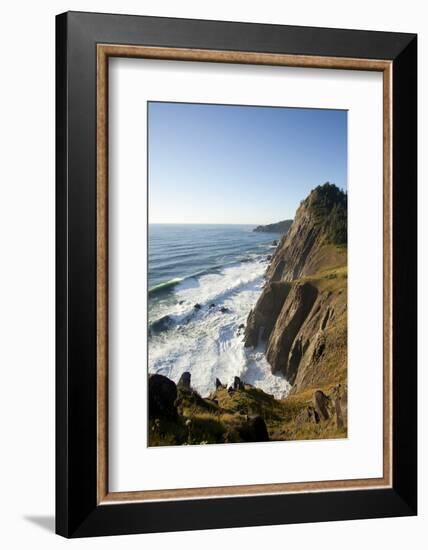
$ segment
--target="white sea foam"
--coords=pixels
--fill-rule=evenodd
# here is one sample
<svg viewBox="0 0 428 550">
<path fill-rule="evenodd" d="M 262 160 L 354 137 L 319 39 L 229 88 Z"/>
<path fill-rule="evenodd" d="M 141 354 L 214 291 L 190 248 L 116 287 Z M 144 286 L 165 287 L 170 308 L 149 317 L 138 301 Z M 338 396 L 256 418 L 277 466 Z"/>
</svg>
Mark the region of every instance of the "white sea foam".
<svg viewBox="0 0 428 550">
<path fill-rule="evenodd" d="M 149 372 L 157 372 L 177 381 L 185 370 L 192 374 L 192 386 L 204 396 L 213 391 L 217 376 L 223 383 L 231 384 L 234 376 L 240 376 L 244 381 L 262 389 L 278 398 L 287 395 L 291 385 L 282 377 L 272 375 L 262 349 L 252 350 L 244 347 L 242 325 L 245 325 L 249 311 L 254 305 L 261 291 L 266 264 L 258 260 L 254 260 L 225 268 L 218 273 L 213 273 L 183 281 L 174 288 L 178 302 L 168 314 L 174 321 L 173 328 L 151 337 L 149 348 Z M 199 304 L 202 308 L 194 309 L 195 304 Z M 222 313 L 221 308 L 228 308 Z"/>
</svg>

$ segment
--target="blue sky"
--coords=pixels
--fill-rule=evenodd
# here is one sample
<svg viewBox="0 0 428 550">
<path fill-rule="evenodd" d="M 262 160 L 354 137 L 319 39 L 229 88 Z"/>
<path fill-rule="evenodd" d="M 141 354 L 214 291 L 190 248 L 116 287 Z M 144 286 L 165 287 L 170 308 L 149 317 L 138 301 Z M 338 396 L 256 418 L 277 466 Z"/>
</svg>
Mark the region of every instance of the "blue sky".
<svg viewBox="0 0 428 550">
<path fill-rule="evenodd" d="M 293 217 L 300 202 L 316 185 L 329 181 L 343 189 L 347 188 L 347 115 L 345 111 L 194 104 L 149 102 L 148 111 L 149 165 L 149 223 L 216 223 L 265 224 Z"/>
</svg>

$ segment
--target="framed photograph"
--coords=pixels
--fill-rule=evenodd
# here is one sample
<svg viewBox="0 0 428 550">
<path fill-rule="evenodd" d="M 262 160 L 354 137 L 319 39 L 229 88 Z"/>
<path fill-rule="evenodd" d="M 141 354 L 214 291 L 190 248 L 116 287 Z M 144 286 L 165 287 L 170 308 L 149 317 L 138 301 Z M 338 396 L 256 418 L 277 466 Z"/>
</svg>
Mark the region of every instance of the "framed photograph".
<svg viewBox="0 0 428 550">
<path fill-rule="evenodd" d="M 409 34 L 70 12 L 56 16 L 57 224 L 56 518 L 58 535 L 74 537 L 415 515 L 417 511 L 416 260 L 416 95 L 417 37 Z"/>
</svg>

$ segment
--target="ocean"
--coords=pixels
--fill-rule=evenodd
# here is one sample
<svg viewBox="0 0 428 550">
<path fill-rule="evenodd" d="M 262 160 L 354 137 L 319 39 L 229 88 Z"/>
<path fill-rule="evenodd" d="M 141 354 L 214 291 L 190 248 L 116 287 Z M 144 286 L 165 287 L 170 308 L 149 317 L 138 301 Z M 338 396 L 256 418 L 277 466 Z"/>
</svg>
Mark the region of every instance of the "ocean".
<svg viewBox="0 0 428 550">
<path fill-rule="evenodd" d="M 234 376 L 238 376 L 245 382 L 253 385 L 278 398 L 286 396 L 291 386 L 283 377 L 271 374 L 269 365 L 264 357 L 264 348 L 250 349 L 243 347 L 244 328 L 247 317 L 261 292 L 269 256 L 276 249 L 272 241 L 280 239 L 280 234 L 253 232 L 254 225 L 173 225 L 149 224 L 148 320 L 149 324 L 149 372 L 162 374 L 177 382 L 184 370 L 190 372 L 192 385 L 202 396 L 208 396 L 215 388 L 215 381 L 218 377 L 224 385 L 232 383 Z"/>
</svg>

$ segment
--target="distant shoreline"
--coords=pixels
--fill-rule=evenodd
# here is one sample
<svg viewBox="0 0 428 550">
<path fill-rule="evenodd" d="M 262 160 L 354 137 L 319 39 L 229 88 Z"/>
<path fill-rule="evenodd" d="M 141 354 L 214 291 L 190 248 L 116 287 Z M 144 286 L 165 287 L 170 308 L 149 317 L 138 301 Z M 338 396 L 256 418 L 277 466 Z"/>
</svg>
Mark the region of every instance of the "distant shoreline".
<svg viewBox="0 0 428 550">
<path fill-rule="evenodd" d="M 198 226 L 232 226 L 253 227 L 255 228 L 261 225 L 258 223 L 218 223 L 194 222 L 190 223 L 182 222 L 149 222 L 148 225 L 151 226 Z M 271 225 L 270 223 L 265 225 Z"/>
</svg>

